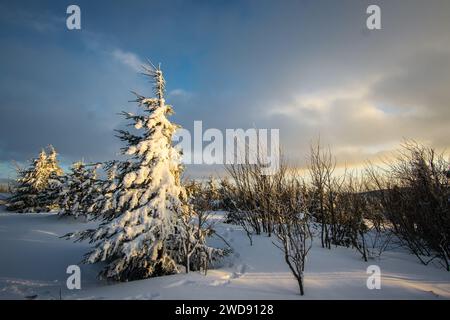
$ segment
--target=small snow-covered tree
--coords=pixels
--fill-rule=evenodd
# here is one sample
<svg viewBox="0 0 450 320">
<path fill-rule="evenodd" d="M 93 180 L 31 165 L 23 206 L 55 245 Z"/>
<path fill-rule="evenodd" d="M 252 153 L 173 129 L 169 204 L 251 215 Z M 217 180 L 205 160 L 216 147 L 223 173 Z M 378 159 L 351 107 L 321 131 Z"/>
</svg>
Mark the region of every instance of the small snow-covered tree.
<svg viewBox="0 0 450 320">
<path fill-rule="evenodd" d="M 59 195 L 66 179 L 66 178 L 57 158 L 57 154 L 55 148 L 51 145 L 49 145 L 46 160 L 46 171 L 48 175 L 46 187 L 38 194 L 37 198 L 39 204 L 43 211 L 59 210 L 59 205 L 60 199 Z"/>
<path fill-rule="evenodd" d="M 60 208 L 59 215 L 63 216 L 68 215 L 76 217 L 81 216 L 85 216 L 89 213 L 89 209 L 93 204 L 98 193 L 97 176 L 96 172 L 97 168 L 97 164 L 87 165 L 81 161 L 72 164 L 71 172 L 68 176 L 60 195 Z"/>
<path fill-rule="evenodd" d="M 47 154 L 47 158 L 46 165 L 49 177 L 53 174 L 57 176 L 62 176 L 64 173 L 61 167 L 60 168 L 59 162 L 57 159 L 57 154 L 55 148 L 51 145 L 49 145 L 48 148 L 49 152 Z"/>
<path fill-rule="evenodd" d="M 46 197 L 52 192 L 50 192 L 55 186 L 54 181 L 64 173 L 59 166 L 56 157 L 56 150 L 51 146 L 49 146 L 49 155 L 42 149 L 39 156 L 31 161 L 31 166 L 25 169 L 19 167 L 18 171 L 17 186 L 11 198 L 8 199 L 7 208 L 8 210 L 21 212 L 35 212 L 48 211 L 54 208 L 55 201 L 50 201 L 51 198 Z"/>
<path fill-rule="evenodd" d="M 46 166 L 47 156 L 44 150 L 41 150 L 39 156 L 31 161 L 31 164 L 29 168 L 17 168 L 17 186 L 13 195 L 9 198 L 6 206 L 8 210 L 22 212 L 30 211 L 34 213 L 37 201 L 36 198 L 38 193 L 43 190 L 46 185 L 45 164 Z"/>
<path fill-rule="evenodd" d="M 137 102 L 145 110 L 139 115 L 123 112 L 125 118 L 132 121 L 136 129 L 141 131 L 140 136 L 120 129 L 118 137 L 128 145 L 122 150 L 128 161 L 117 162 L 115 176 L 109 185 L 112 189 L 110 197 L 102 204 L 107 206 L 98 210 L 103 213 L 104 219 L 97 229 L 84 231 L 74 235 L 79 241 L 88 238 L 95 243 L 94 249 L 85 256 L 84 262 L 93 263 L 104 261 L 107 265 L 100 275 L 122 281 L 144 278 L 177 272 L 176 255 L 177 246 L 180 242 L 179 237 L 179 218 L 186 211 L 186 193 L 180 182 L 181 158 L 179 151 L 172 146 L 172 137 L 178 126 L 170 122 L 166 117 L 173 112 L 171 107 L 165 103 L 164 94 L 165 82 L 160 68 L 145 68 L 154 85 L 155 98 L 146 98 L 137 94 Z"/>
</svg>

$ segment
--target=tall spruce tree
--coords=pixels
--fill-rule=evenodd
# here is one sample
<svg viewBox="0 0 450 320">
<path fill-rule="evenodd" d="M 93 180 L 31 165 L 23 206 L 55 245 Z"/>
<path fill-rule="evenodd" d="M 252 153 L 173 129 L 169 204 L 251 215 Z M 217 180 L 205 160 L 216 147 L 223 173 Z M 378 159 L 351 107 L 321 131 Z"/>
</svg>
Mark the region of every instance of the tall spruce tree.
<svg viewBox="0 0 450 320">
<path fill-rule="evenodd" d="M 84 262 L 93 263 L 104 261 L 107 265 L 100 275 L 104 277 L 124 281 L 178 272 L 176 251 L 181 242 L 177 229 L 186 208 L 186 193 L 180 182 L 180 176 L 182 168 L 180 152 L 172 146 L 172 137 L 178 126 L 168 121 L 167 116 L 173 113 L 172 107 L 165 103 L 164 94 L 165 83 L 161 68 L 145 68 L 145 73 L 152 80 L 155 98 L 148 98 L 138 95 L 136 102 L 144 109 L 141 115 L 122 112 L 126 119 L 131 120 L 135 127 L 142 134 L 136 134 L 122 130 L 118 131 L 118 137 L 128 145 L 121 150 L 128 160 L 116 163 L 113 179 L 107 184 L 110 196 L 104 198 L 97 209 L 104 218 L 98 229 L 84 231 L 73 235 L 79 240 L 88 239 L 96 245 L 85 257 Z"/>
</svg>

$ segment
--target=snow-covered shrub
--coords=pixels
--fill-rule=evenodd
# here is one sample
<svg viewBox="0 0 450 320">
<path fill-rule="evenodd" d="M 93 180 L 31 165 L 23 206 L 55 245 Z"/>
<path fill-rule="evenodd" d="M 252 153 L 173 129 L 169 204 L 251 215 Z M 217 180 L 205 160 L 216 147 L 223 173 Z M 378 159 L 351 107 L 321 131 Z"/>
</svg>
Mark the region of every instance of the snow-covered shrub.
<svg viewBox="0 0 450 320">
<path fill-rule="evenodd" d="M 229 253 L 229 249 L 219 249 L 208 246 L 206 242 L 207 238 L 215 234 L 213 223 L 209 220 L 212 212 L 216 207 L 211 195 L 211 183 L 212 179 L 210 177 L 205 189 L 205 185 L 194 180 L 185 183 L 187 193 L 189 201 L 189 205 L 187 209 L 181 217 L 180 231 L 182 243 L 179 247 L 181 248 L 180 253 L 179 263 L 185 265 L 186 272 L 203 269 L 206 273 L 210 263 L 218 260 Z"/>
</svg>

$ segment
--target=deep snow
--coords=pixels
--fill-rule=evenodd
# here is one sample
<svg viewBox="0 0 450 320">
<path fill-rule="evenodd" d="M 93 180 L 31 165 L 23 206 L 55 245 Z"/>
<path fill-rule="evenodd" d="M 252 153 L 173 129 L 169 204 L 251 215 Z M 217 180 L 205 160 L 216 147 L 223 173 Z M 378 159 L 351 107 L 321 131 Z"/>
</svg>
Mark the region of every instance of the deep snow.
<svg viewBox="0 0 450 320">
<path fill-rule="evenodd" d="M 381 258 L 364 262 L 355 250 L 344 248 L 323 249 L 315 243 L 308 258 L 305 277 L 306 294 L 303 298 L 298 293 L 297 284 L 283 260 L 282 254 L 271 242 L 275 239 L 264 236 L 254 236 L 254 245 L 250 246 L 249 241 L 240 227 L 222 223 L 220 212 L 215 216 L 217 220 L 216 231 L 230 243 L 234 251 L 217 269 L 208 271 L 207 276 L 196 272 L 123 283 L 109 283 L 95 278 L 102 265 L 81 265 L 81 290 L 70 290 L 66 289 L 66 266 L 78 263 L 91 246 L 87 243 L 77 243 L 59 238 L 66 233 L 84 229 L 94 224 L 66 218 L 59 218 L 53 214 L 22 214 L 6 213 L 2 207 L 0 213 L 0 299 L 76 299 L 443 299 L 450 299 L 450 273 L 433 266 L 422 266 L 413 255 L 402 252 L 385 252 Z M 366 269 L 371 263 L 380 266 L 382 274 L 381 290 L 369 290 L 366 285 L 367 276 Z M 215 245 L 225 246 L 223 242 L 217 238 L 212 240 Z"/>
</svg>

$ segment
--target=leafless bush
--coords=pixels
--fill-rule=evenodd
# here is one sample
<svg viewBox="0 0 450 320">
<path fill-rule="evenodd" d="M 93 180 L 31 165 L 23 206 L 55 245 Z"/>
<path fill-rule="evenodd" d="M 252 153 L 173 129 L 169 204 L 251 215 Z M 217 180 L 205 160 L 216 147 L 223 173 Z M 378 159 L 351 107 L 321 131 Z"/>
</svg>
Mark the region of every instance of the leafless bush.
<svg viewBox="0 0 450 320">
<path fill-rule="evenodd" d="M 284 176 L 280 178 L 274 188 L 275 194 L 273 201 L 276 205 L 273 212 L 276 225 L 274 230 L 277 240 L 274 244 L 284 253 L 284 259 L 297 281 L 299 286 L 300 294 L 304 296 L 304 275 L 306 258 L 312 246 L 312 234 L 310 228 L 310 215 L 308 211 L 307 196 L 306 190 L 304 185 L 301 181 L 294 173 L 290 173 L 289 176 Z"/>
<path fill-rule="evenodd" d="M 379 256 L 386 249 L 390 241 L 391 235 L 386 229 L 386 221 L 381 213 L 376 208 L 376 200 L 369 190 L 369 188 L 366 175 L 357 175 L 353 173 L 347 173 L 344 178 L 344 182 L 340 190 L 337 202 L 337 223 L 342 231 L 340 235 L 339 243 L 356 248 L 361 254 L 363 259 L 367 262 L 369 257 Z"/>
<path fill-rule="evenodd" d="M 312 236 L 306 214 L 298 213 L 294 214 L 292 213 L 284 212 L 278 216 L 279 222 L 275 232 L 278 242 L 279 243 L 273 243 L 283 252 L 285 261 L 288 265 L 291 271 L 297 280 L 299 286 L 300 294 L 304 296 L 304 274 L 306 258 L 312 246 Z"/>
<path fill-rule="evenodd" d="M 274 205 L 273 198 L 273 189 L 276 183 L 285 172 L 287 168 L 284 164 L 280 166 L 279 170 L 275 173 L 267 176 L 264 172 L 264 166 L 259 162 L 255 164 L 233 164 L 226 167 L 232 181 L 225 192 L 226 197 L 230 199 L 230 211 L 229 218 L 243 227 L 246 232 L 252 245 L 252 235 L 266 232 L 269 236 L 273 233 L 274 223 L 272 214 Z"/>
<path fill-rule="evenodd" d="M 376 204 L 368 191 L 371 190 L 365 175 L 357 175 L 344 169 L 343 175 L 335 175 L 336 162 L 329 148 L 323 149 L 319 142 L 310 146 L 309 166 L 310 184 L 308 188 L 311 206 L 309 210 L 320 225 L 320 234 L 322 247 L 330 249 L 331 245 L 353 247 L 359 251 L 366 262 L 370 256 L 380 255 L 387 247 L 390 237 L 385 231 L 385 218 L 376 209 Z"/>
<path fill-rule="evenodd" d="M 312 212 L 316 219 L 320 224 L 321 244 L 323 248 L 331 248 L 332 243 L 338 244 L 339 232 L 336 213 L 336 199 L 342 182 L 334 174 L 336 163 L 330 149 L 322 149 L 320 141 L 315 144 L 311 144 L 309 159 L 309 173 L 311 181 L 310 192 L 311 202 L 313 207 Z"/>
<path fill-rule="evenodd" d="M 297 175 L 294 170 L 289 169 L 285 161 L 280 161 L 278 170 L 271 175 L 267 175 L 263 173 L 264 166 L 260 164 L 230 165 L 227 169 L 233 181 L 223 185 L 228 186 L 224 196 L 228 198 L 232 204 L 230 214 L 231 220 L 241 225 L 246 232 L 251 244 L 253 243 L 252 236 L 256 234 L 266 233 L 270 236 L 275 235 L 274 244 L 283 251 L 285 261 L 298 282 L 300 294 L 304 295 L 304 287 L 303 282 L 306 257 L 311 247 L 312 239 L 309 223 L 310 222 L 307 201 L 308 195 L 305 184 Z"/>
<path fill-rule="evenodd" d="M 373 169 L 369 171 L 373 182 L 380 191 L 380 203 L 385 214 L 392 225 L 393 231 L 422 263 L 426 265 L 435 260 L 440 262 L 450 272 L 450 192 L 448 175 L 449 162 L 445 160 L 444 155 L 436 152 L 433 148 L 424 146 L 414 142 L 406 142 L 398 152 L 394 162 L 387 163 L 387 169 Z"/>
</svg>

